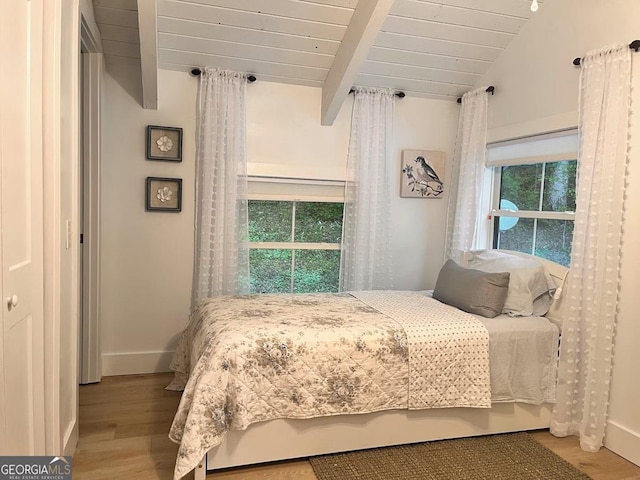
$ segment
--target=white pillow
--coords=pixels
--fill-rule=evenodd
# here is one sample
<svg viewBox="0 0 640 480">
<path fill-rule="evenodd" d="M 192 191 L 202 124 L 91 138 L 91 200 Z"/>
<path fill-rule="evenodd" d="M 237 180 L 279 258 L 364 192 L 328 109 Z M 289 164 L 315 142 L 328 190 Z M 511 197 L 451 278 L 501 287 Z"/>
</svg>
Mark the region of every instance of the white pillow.
<svg viewBox="0 0 640 480">
<path fill-rule="evenodd" d="M 546 314 L 553 301 L 552 294 L 556 287 L 554 281 L 543 265 L 533 260 L 494 250 L 484 250 L 486 251 L 475 252 L 468 263 L 467 267 L 488 272 L 511 272 L 508 295 L 502 312 L 512 316 L 542 316 Z"/>
</svg>

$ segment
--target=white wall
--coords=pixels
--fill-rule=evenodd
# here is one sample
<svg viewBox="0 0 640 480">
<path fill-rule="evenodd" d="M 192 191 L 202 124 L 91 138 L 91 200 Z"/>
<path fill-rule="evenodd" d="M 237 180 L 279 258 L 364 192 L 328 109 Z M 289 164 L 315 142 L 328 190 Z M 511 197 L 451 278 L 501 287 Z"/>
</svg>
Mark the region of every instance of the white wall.
<svg viewBox="0 0 640 480">
<path fill-rule="evenodd" d="M 179 333 L 186 322 L 189 309 L 193 255 L 193 206 L 195 105 L 197 80 L 185 73 L 159 70 L 160 105 L 158 111 L 145 111 L 110 74 L 105 75 L 103 111 L 101 309 L 103 366 L 105 375 L 165 370 Z M 343 178 L 348 145 L 352 100 L 347 100 L 332 127 L 320 126 L 321 90 L 314 88 L 263 82 L 259 80 L 247 87 L 247 153 L 250 174 L 280 174 L 285 171 L 299 177 Z M 388 169 L 393 187 L 391 225 L 396 288 L 421 289 L 433 287 L 442 262 L 447 199 L 400 199 L 399 194 L 401 148 L 443 150 L 447 153 L 447 175 L 449 170 L 459 108 L 456 103 L 405 97 L 396 103 L 395 148 L 396 154 Z M 144 180 L 146 176 L 174 176 L 183 178 L 183 210 L 181 214 L 144 212 Z M 183 163 L 145 161 L 144 134 L 146 124 L 177 126 L 184 128 Z M 123 72 L 117 72 L 116 78 L 123 78 Z"/>
<path fill-rule="evenodd" d="M 161 364 L 165 369 L 169 358 L 167 352 L 174 348 L 176 337 L 187 320 L 190 300 L 193 246 L 194 189 L 195 123 L 196 80 L 186 74 L 160 71 L 159 80 L 159 110 L 145 110 L 107 73 L 104 78 L 103 89 L 101 204 L 102 208 L 101 231 L 101 337 L 104 374 L 156 371 Z M 183 161 L 179 163 L 145 160 L 145 130 L 147 125 L 183 127 Z M 149 176 L 182 178 L 183 204 L 182 213 L 145 212 L 145 180 Z"/>
<path fill-rule="evenodd" d="M 301 178 L 318 178 L 344 180 L 344 173 L 351 118 L 352 95 L 350 96 L 331 127 L 320 126 L 319 115 L 320 89 L 307 87 L 257 81 L 247 86 L 247 157 L 249 174 L 272 176 L 286 175 Z"/>
<path fill-rule="evenodd" d="M 396 102 L 394 137 L 395 156 L 391 165 L 392 185 L 392 227 L 393 271 L 395 288 L 409 290 L 433 288 L 440 268 L 444 262 L 444 247 L 446 228 L 447 211 L 451 181 L 451 172 L 453 149 L 457 129 L 459 106 L 453 102 L 421 99 L 407 97 Z M 399 198 L 401 170 L 401 152 L 405 149 L 426 149 L 446 152 L 446 162 L 444 175 L 445 195 L 442 199 Z"/>
<path fill-rule="evenodd" d="M 578 69 L 572 66 L 573 58 L 584 55 L 588 50 L 618 43 L 627 43 L 639 37 L 640 2 L 636 0 L 556 0 L 543 3 L 538 12 L 480 81 L 478 85 L 491 84 L 496 85 L 496 93 L 490 105 L 490 141 L 569 127 L 577 126 Z M 640 298 L 637 293 L 640 276 L 640 257 L 637 246 L 640 242 L 640 81 L 639 54 L 634 54 L 632 124 L 628 192 L 622 263 L 622 287 L 617 327 L 609 425 L 604 445 L 640 465 L 640 384 L 637 380 L 637 367 L 640 363 L 640 351 L 637 347 L 640 330 L 637 314 L 640 309 Z"/>
</svg>

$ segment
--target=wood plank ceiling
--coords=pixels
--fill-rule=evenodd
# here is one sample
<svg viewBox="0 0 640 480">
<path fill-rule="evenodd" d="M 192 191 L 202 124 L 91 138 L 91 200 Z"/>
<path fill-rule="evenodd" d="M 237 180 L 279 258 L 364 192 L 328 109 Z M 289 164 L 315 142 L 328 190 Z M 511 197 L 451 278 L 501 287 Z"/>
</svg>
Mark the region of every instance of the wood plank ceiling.
<svg viewBox="0 0 640 480">
<path fill-rule="evenodd" d="M 140 46 L 138 24 L 137 0 L 93 0 L 95 19 L 101 34 L 103 50 L 107 67 L 111 64 L 125 63 L 140 67 Z"/>
<path fill-rule="evenodd" d="M 207 66 L 254 73 L 261 80 L 322 87 L 358 0 L 157 0 L 158 68 L 185 71 L 195 67 Z M 531 16 L 530 0 L 396 0 L 378 35 L 354 83 L 363 86 L 390 87 L 414 96 L 454 100 L 473 87 Z M 117 56 L 136 59 L 137 15 L 133 10 L 136 0 L 94 0 L 97 22 L 102 34 L 107 63 Z"/>
</svg>

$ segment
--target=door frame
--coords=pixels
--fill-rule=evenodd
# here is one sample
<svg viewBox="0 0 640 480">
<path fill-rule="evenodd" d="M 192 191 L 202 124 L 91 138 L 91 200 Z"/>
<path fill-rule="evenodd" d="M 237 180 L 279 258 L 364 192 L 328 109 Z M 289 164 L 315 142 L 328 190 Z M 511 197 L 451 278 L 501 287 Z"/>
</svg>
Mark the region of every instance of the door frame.
<svg viewBox="0 0 640 480">
<path fill-rule="evenodd" d="M 91 0 L 37 0 L 42 2 L 45 10 L 43 74 L 44 78 L 43 117 L 44 170 L 43 181 L 44 227 L 44 285 L 45 367 L 45 448 L 48 455 L 73 455 L 78 440 L 78 384 L 77 343 L 80 318 L 78 308 L 80 291 L 79 252 L 79 193 L 75 187 L 71 189 L 70 210 L 63 213 L 70 222 L 64 220 L 61 202 L 66 188 L 79 184 L 80 133 L 79 88 L 80 75 L 79 60 L 82 26 L 90 33 L 91 48 L 101 49 L 101 39 L 93 14 Z M 76 339 L 73 343 L 73 365 L 61 365 L 61 341 L 64 335 Z M 66 256 L 65 269 L 69 266 L 68 254 L 72 255 L 70 277 L 62 277 L 62 256 Z M 63 426 L 61 411 L 70 407 L 74 409 L 65 416 Z M 70 331 L 60 331 L 63 320 L 66 325 L 71 325 Z M 61 312 L 65 307 L 70 318 L 62 318 Z M 69 248 L 64 248 L 67 237 Z"/>
<path fill-rule="evenodd" d="M 83 244 L 81 249 L 82 267 L 80 290 L 82 309 L 80 313 L 81 350 L 80 355 L 80 384 L 100 382 L 102 374 L 100 336 L 100 226 L 101 199 L 100 184 L 101 156 L 101 86 L 104 62 L 99 41 L 92 31 L 89 19 L 80 12 L 80 37 L 83 53 L 83 70 L 80 74 L 80 79 L 83 83 L 83 110 L 80 118 L 83 123 L 82 134 L 82 146 L 83 178 L 79 179 L 84 185 L 83 194 L 83 218 L 79 219 L 82 224 Z"/>
</svg>

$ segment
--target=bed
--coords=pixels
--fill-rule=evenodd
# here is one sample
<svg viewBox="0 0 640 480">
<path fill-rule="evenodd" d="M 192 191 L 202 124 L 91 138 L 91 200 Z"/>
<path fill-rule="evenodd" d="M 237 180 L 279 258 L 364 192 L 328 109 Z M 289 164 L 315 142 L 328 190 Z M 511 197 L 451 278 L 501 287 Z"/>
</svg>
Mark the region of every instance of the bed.
<svg viewBox="0 0 640 480">
<path fill-rule="evenodd" d="M 547 428 L 555 395 L 555 381 L 561 309 L 558 299 L 567 269 L 557 264 L 514 252 L 467 252 L 462 263 L 472 269 L 452 265 L 453 270 L 442 269 L 434 292 L 352 292 L 340 294 L 266 295 L 210 299 L 195 311 L 182 335 L 172 363 L 176 377 L 168 389 L 185 390 L 169 436 L 180 445 L 174 478 L 180 478 L 195 468 L 195 478 L 202 479 L 209 470 L 336 452 L 448 438 Z M 491 318 L 446 297 L 445 281 L 453 282 L 452 291 L 480 291 L 489 281 L 491 289 L 504 297 Z M 513 294 L 517 282 L 530 282 L 532 264 L 542 289 L 528 292 L 532 300 L 545 300 L 544 317 L 534 303 L 524 308 Z M 479 271 L 486 272 L 473 278 L 474 283 L 464 284 L 460 279 Z M 514 261 L 520 267 L 523 261 L 527 268 L 510 268 Z M 504 269 L 511 271 L 504 284 Z"/>
</svg>

